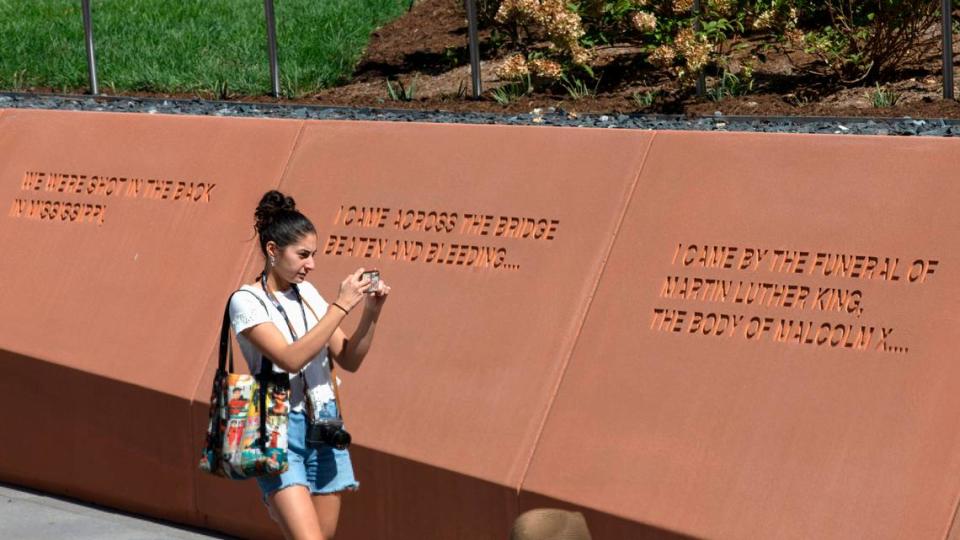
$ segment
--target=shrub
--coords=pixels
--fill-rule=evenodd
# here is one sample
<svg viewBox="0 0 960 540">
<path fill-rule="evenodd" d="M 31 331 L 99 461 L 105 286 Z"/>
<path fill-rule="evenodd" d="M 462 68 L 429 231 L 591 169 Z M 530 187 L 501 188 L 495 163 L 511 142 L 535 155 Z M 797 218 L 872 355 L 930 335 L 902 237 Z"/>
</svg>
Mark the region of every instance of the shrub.
<svg viewBox="0 0 960 540">
<path fill-rule="evenodd" d="M 925 0 L 826 0 L 818 3 L 805 0 L 767 0 L 756 2 L 756 17 L 752 24 L 755 30 L 772 32 L 783 41 L 812 55 L 819 60 L 820 66 L 815 73 L 837 79 L 846 84 L 890 78 L 896 71 L 906 67 L 939 43 L 939 35 L 935 30 L 939 19 L 939 3 Z"/>
<path fill-rule="evenodd" d="M 556 50 L 575 64 L 584 65 L 588 59 L 586 51 L 579 41 L 584 34 L 580 15 L 565 4 L 564 0 L 502 0 L 494 20 L 504 27 L 515 44 L 522 48 L 525 41 L 540 36 L 550 41 Z"/>
<path fill-rule="evenodd" d="M 593 79 L 591 48 L 606 44 L 634 44 L 643 47 L 646 62 L 687 82 L 704 72 L 715 74 L 718 87 L 713 97 L 752 91 L 754 65 L 733 64 L 731 44 L 746 36 L 767 36 L 772 44 L 802 49 L 818 60 L 814 73 L 849 83 L 886 79 L 937 44 L 938 3 L 924 0 L 701 0 L 700 28 L 694 31 L 693 0 L 582 0 L 568 4 L 563 0 L 483 0 L 486 11 L 496 10 L 491 22 L 509 38 L 508 46 L 518 54 L 502 67 L 500 76 L 511 81 L 530 76 L 536 86 L 558 84 L 564 78 L 585 73 Z"/>
<path fill-rule="evenodd" d="M 702 31 L 693 31 L 692 0 L 584 0 L 577 4 L 567 4 L 562 0 L 500 0 L 493 22 L 509 39 L 509 45 L 515 52 L 497 73 L 501 78 L 515 81 L 530 75 L 538 87 L 548 86 L 585 75 L 595 79 L 590 65 L 592 47 L 612 43 L 634 43 L 645 48 L 647 61 L 654 66 L 667 70 L 682 80 L 689 80 L 712 64 L 726 70 L 724 42 L 743 31 L 741 4 L 739 0 L 705 0 Z"/>
</svg>

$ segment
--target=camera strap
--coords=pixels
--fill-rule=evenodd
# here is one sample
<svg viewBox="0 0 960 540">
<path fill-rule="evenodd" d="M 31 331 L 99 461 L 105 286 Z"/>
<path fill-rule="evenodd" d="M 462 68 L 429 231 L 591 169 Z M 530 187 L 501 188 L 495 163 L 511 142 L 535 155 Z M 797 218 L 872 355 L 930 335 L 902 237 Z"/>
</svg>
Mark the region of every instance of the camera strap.
<svg viewBox="0 0 960 540">
<path fill-rule="evenodd" d="M 284 308 L 279 302 L 272 291 L 268 289 L 266 278 L 266 274 L 262 273 L 260 276 L 261 285 L 271 302 L 281 315 L 285 321 L 291 334 L 293 341 L 298 340 L 298 336 Z M 296 285 L 291 283 L 293 289 L 300 305 L 306 333 L 307 327 L 306 317 L 303 303 Z"/>
<path fill-rule="evenodd" d="M 328 359 L 330 375 L 330 384 L 332 386 L 339 419 L 342 420 L 343 416 L 342 402 L 339 397 L 338 386 L 336 377 L 334 373 L 334 363 L 332 357 L 331 358 L 328 353 Z M 309 303 L 300 296 L 298 289 L 294 285 L 298 298 L 301 302 L 302 306 L 304 303 L 319 323 L 320 318 L 317 313 Z"/>
<path fill-rule="evenodd" d="M 272 292 L 268 288 L 265 273 L 261 273 L 260 278 L 262 288 L 274 306 L 281 315 L 285 321 L 291 334 L 293 341 L 299 340 L 299 338 L 285 310 Z M 316 312 L 302 296 L 296 284 L 292 283 L 290 284 L 300 306 L 305 330 L 305 334 L 309 331 L 309 327 L 306 317 L 305 304 L 319 323 L 320 318 Z M 342 420 L 342 410 L 337 387 L 333 361 L 328 354 L 328 361 L 330 369 L 330 383 L 333 389 L 334 396 L 338 411 L 338 417 Z M 304 401 L 309 403 L 309 387 L 306 377 L 305 369 L 301 369 L 299 373 L 303 384 Z"/>
</svg>

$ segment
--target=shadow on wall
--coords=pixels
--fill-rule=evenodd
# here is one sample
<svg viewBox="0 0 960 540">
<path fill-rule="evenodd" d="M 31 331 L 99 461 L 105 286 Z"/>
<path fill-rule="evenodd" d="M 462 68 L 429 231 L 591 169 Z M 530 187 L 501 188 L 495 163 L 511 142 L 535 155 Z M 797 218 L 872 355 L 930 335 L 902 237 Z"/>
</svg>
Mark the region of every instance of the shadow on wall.
<svg viewBox="0 0 960 540">
<path fill-rule="evenodd" d="M 37 359 L 0 350 L 0 363 L 4 368 L 4 376 L 0 378 L 0 399 L 9 411 L 24 403 L 24 414 L 10 414 L 4 428 L 17 436 L 4 438 L 0 448 L 0 480 L 164 520 L 259 537 L 272 535 L 275 528 L 260 502 L 255 484 L 220 481 L 211 492 L 202 492 L 197 463 L 207 421 L 207 405 L 191 406 L 190 400 Z M 220 504 L 226 504 L 232 519 L 224 519 L 216 514 Z M 200 420 L 191 412 L 204 409 Z"/>
<path fill-rule="evenodd" d="M 0 480 L 127 511 L 246 537 L 264 538 L 279 537 L 279 532 L 260 502 L 258 490 L 252 482 L 236 482 L 201 473 L 196 466 L 208 419 L 209 404 L 196 402 L 18 354 L 0 351 L 0 364 L 5 367 L 0 383 L 0 394 L 9 411 L 21 404 L 30 414 L 10 414 L 4 424 L 8 436 L 0 447 Z M 558 501 L 525 493 L 518 496 L 514 489 L 356 445 L 352 450 L 362 490 L 345 496 L 339 538 L 397 540 L 431 538 L 485 539 L 509 537 L 511 524 L 521 511 L 544 506 L 582 512 L 595 538 L 685 538 L 672 533 Z"/>
<path fill-rule="evenodd" d="M 562 512 L 582 514 L 586 530 L 579 531 L 575 516 L 566 516 L 562 519 L 567 523 L 571 531 L 581 534 L 585 532 L 588 536 L 582 537 L 594 540 L 617 540 L 621 539 L 640 540 L 693 540 L 697 537 L 682 534 L 651 525 L 625 519 L 610 514 L 571 504 L 568 502 L 528 492 L 522 492 L 519 497 L 520 509 L 524 514 L 517 518 L 517 523 L 531 512 L 545 509 Z M 573 536 L 569 538 L 579 540 L 581 536 Z M 515 537 L 510 540 L 520 540 Z M 529 540 L 539 537 L 533 536 Z"/>
</svg>

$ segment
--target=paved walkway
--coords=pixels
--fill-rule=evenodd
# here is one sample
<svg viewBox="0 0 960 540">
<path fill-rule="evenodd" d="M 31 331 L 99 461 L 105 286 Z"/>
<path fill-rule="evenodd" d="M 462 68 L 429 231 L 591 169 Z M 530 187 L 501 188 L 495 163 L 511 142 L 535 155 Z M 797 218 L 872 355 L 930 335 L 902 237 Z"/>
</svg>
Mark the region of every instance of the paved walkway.
<svg viewBox="0 0 960 540">
<path fill-rule="evenodd" d="M 0 539 L 39 540 L 68 538 L 84 540 L 88 539 L 131 540 L 232 538 L 208 531 L 203 531 L 154 520 L 80 502 L 41 493 L 11 485 L 0 483 Z"/>
</svg>

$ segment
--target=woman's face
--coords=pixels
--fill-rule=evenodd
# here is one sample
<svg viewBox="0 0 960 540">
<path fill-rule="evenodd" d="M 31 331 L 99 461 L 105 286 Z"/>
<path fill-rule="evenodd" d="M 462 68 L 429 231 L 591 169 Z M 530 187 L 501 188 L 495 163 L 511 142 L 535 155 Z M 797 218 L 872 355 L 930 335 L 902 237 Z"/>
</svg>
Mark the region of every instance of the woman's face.
<svg viewBox="0 0 960 540">
<path fill-rule="evenodd" d="M 275 256 L 274 272 L 286 282 L 299 284 L 303 282 L 307 274 L 313 270 L 315 265 L 314 258 L 317 252 L 317 237 L 315 233 L 307 233 L 295 242 L 280 249 L 275 245 L 268 245 L 268 253 Z"/>
</svg>

